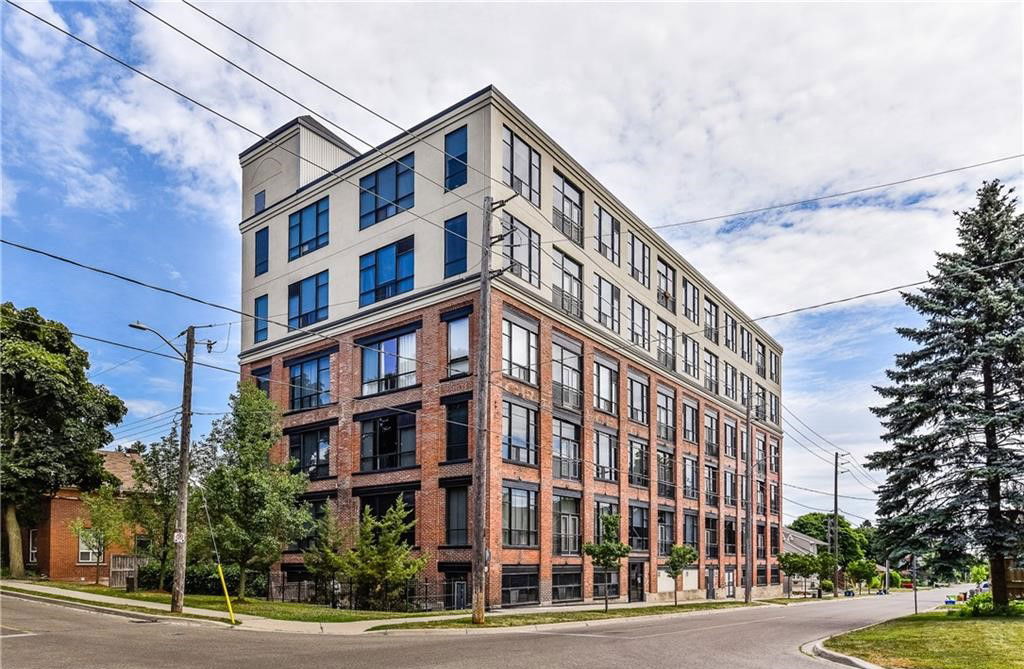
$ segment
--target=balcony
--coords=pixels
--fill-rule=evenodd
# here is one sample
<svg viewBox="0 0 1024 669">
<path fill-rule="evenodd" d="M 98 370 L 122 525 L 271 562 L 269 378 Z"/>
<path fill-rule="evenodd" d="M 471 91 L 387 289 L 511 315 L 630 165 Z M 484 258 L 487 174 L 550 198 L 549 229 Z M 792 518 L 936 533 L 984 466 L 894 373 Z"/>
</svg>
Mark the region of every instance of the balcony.
<svg viewBox="0 0 1024 669">
<path fill-rule="evenodd" d="M 756 366 L 756 371 L 758 375 L 764 378 L 766 374 L 764 361 L 761 361 Z"/>
<path fill-rule="evenodd" d="M 659 422 L 657 422 L 656 433 L 658 439 L 669 442 L 674 442 L 675 438 L 675 428 L 672 426 Z"/>
<path fill-rule="evenodd" d="M 712 506 L 718 506 L 719 500 L 719 494 L 711 492 L 705 492 L 705 501 L 707 505 Z"/>
<path fill-rule="evenodd" d="M 552 300 L 555 307 L 564 313 L 579 319 L 583 319 L 583 303 L 581 298 L 557 286 L 553 286 L 553 296 Z"/>
<path fill-rule="evenodd" d="M 704 328 L 704 334 L 707 339 L 717 344 L 719 343 L 719 332 L 718 328 L 711 325 L 706 324 Z"/>
<path fill-rule="evenodd" d="M 673 372 L 676 367 L 676 360 L 675 356 L 672 352 L 659 348 L 657 351 L 657 359 L 659 364 Z"/>
<path fill-rule="evenodd" d="M 705 451 L 707 455 L 717 457 L 719 456 L 719 446 L 717 442 L 713 441 L 705 440 Z"/>
<path fill-rule="evenodd" d="M 683 490 L 684 497 L 691 499 L 697 499 L 699 492 L 697 486 L 684 486 L 684 492 Z"/>
<path fill-rule="evenodd" d="M 581 480 L 581 460 L 578 458 L 571 458 L 555 455 L 553 457 L 553 470 L 552 474 L 555 478 L 571 480 Z"/>
<path fill-rule="evenodd" d="M 610 482 L 618 482 L 618 470 L 616 467 L 603 465 L 595 465 L 595 479 Z"/>
<path fill-rule="evenodd" d="M 579 389 L 573 388 L 557 382 L 553 382 L 553 401 L 556 406 L 577 411 L 582 410 L 582 393 Z"/>
<path fill-rule="evenodd" d="M 582 223 L 574 220 L 566 216 L 561 212 L 554 208 L 552 218 L 552 222 L 555 228 L 562 232 L 565 236 L 576 244 L 582 246 L 583 230 Z"/>
<path fill-rule="evenodd" d="M 649 487 L 649 478 L 645 473 L 630 471 L 628 477 L 629 484 L 633 486 L 644 487 L 644 488 Z"/>
<path fill-rule="evenodd" d="M 714 394 L 718 394 L 719 390 L 719 383 L 717 379 L 706 375 L 705 377 L 704 384 L 705 388 L 710 392 Z"/>
<path fill-rule="evenodd" d="M 673 295 L 670 293 L 661 289 L 658 289 L 657 294 L 657 300 L 659 305 L 667 309 L 673 313 L 676 311 L 676 301 Z"/>
<path fill-rule="evenodd" d="M 659 479 L 657 487 L 657 492 L 659 496 L 669 498 L 675 498 L 675 489 L 676 487 L 674 483 L 669 481 L 664 481 Z"/>
<path fill-rule="evenodd" d="M 699 378 L 699 364 L 695 361 L 686 360 L 684 363 L 684 372 L 689 375 L 693 376 L 695 378 Z"/>
<path fill-rule="evenodd" d="M 408 387 L 416 384 L 416 370 L 399 374 L 388 374 L 379 378 L 370 380 L 365 380 L 362 385 L 362 392 L 364 396 L 367 396 Z"/>
<path fill-rule="evenodd" d="M 725 506 L 735 506 L 737 502 L 735 495 L 728 495 L 728 494 L 723 497 Z"/>
</svg>

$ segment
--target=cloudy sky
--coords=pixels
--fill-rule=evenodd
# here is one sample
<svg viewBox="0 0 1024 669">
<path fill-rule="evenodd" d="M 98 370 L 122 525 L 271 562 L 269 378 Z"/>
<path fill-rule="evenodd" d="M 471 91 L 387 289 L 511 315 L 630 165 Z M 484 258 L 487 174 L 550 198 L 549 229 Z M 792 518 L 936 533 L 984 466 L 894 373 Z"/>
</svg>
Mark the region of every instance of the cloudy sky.
<svg viewBox="0 0 1024 669">
<path fill-rule="evenodd" d="M 489 83 L 496 85 L 648 223 L 656 227 L 887 182 L 1022 153 L 1022 14 L 1018 3 L 855 5 L 316 4 L 202 3 L 204 9 L 406 128 Z M 5 5 L 3 11 L 2 130 L 3 236 L 230 305 L 239 303 L 239 153 L 253 138 Z M 666 239 L 754 317 L 923 279 L 937 251 L 953 247 L 955 210 L 968 208 L 982 179 L 1020 181 L 1022 162 L 1015 160 L 820 204 L 661 230 Z M 916 322 L 895 293 L 763 323 L 784 345 L 784 401 L 788 432 L 784 464 L 787 484 L 830 490 L 831 469 L 821 458 L 830 441 L 860 458 L 878 446 L 879 426 L 868 410 L 893 354 L 906 346 L 892 333 L 895 325 Z M 66 323 L 76 332 L 157 349 L 158 340 L 125 326 L 136 319 L 172 335 L 189 323 L 223 323 L 205 333 L 219 342 L 202 360 L 232 368 L 238 348 L 238 328 L 229 314 L 137 288 L 4 247 L 2 297 Z M 302 111 L 128 4 L 26 2 L 26 7 L 252 128 L 269 131 Z M 394 129 L 261 54 L 182 3 L 166 2 L 147 7 L 372 143 L 391 137 Z M 109 385 L 130 407 L 120 438 L 157 436 L 179 399 L 180 366 L 171 361 L 80 339 L 91 355 L 93 379 Z M 230 374 L 202 368 L 197 375 L 196 409 L 221 412 L 234 381 Z M 830 505 L 829 497 L 787 486 L 787 518 Z M 869 499 L 870 478 L 843 474 L 841 493 Z M 872 501 L 845 498 L 839 506 L 853 515 L 873 517 Z"/>
</svg>

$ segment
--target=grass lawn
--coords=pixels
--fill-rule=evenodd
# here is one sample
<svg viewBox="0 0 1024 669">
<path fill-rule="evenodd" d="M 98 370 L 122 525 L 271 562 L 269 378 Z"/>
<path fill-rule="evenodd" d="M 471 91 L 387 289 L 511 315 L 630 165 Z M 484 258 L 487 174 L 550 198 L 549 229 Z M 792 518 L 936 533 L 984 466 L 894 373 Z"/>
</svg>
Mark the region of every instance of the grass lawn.
<svg viewBox="0 0 1024 669">
<path fill-rule="evenodd" d="M 477 627 L 507 627 L 600 620 L 658 615 L 663 614 L 748 606 L 744 603 L 732 601 L 686 603 L 675 606 L 671 605 L 644 607 L 614 608 L 605 613 L 603 608 L 599 609 L 580 611 L 571 610 L 516 614 L 501 614 L 488 616 L 484 625 L 474 626 L 470 617 L 431 621 L 429 620 L 375 626 L 369 631 L 380 630 L 409 629 L 443 629 Z"/>
<path fill-rule="evenodd" d="M 232 600 L 232 608 L 236 614 L 245 614 L 281 620 L 316 622 L 347 622 L 396 618 L 421 617 L 456 613 L 463 613 L 459 611 L 447 611 L 414 613 L 348 610 L 344 609 L 333 609 L 323 606 L 290 602 L 273 602 L 254 598 L 241 602 Z M 130 593 L 117 589 L 85 583 L 69 583 L 54 581 L 44 581 L 37 584 L 71 590 L 170 605 L 170 593 L 147 591 Z M 227 613 L 227 607 L 223 597 L 218 595 L 185 595 L 184 606 L 208 609 Z"/>
<path fill-rule="evenodd" d="M 194 619 L 211 620 L 230 624 L 230 619 L 226 617 L 196 615 L 185 613 L 180 614 L 167 611 L 156 611 L 147 607 L 115 604 L 98 603 L 76 597 L 45 593 L 13 587 L 5 586 L 0 587 L 0 592 L 12 592 L 30 595 L 38 597 L 85 604 L 94 606 L 138 613 Z M 236 620 L 236 624 L 242 624 Z"/>
<path fill-rule="evenodd" d="M 833 638 L 825 643 L 828 648 L 842 653 L 859 657 L 883 666 L 907 669 L 1024 669 L 1024 618 L 962 618 L 948 615 L 943 611 L 901 618 Z"/>
</svg>

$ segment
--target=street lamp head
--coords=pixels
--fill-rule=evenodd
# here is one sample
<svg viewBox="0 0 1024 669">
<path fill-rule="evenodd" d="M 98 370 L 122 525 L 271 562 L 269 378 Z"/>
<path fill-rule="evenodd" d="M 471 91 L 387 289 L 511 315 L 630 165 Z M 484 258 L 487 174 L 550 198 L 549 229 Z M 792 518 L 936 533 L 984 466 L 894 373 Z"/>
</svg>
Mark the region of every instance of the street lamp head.
<svg viewBox="0 0 1024 669">
<path fill-rule="evenodd" d="M 129 323 L 129 327 L 139 330 L 148 331 L 150 330 L 150 328 L 138 321 L 133 323 Z"/>
</svg>

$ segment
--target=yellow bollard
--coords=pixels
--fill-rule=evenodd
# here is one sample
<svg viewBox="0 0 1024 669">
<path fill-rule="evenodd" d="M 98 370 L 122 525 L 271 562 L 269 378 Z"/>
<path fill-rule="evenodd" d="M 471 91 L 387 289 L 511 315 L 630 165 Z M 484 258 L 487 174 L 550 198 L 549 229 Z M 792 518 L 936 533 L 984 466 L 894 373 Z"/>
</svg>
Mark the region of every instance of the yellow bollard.
<svg viewBox="0 0 1024 669">
<path fill-rule="evenodd" d="M 226 585 L 221 565 L 218 561 L 217 567 L 220 580 L 224 594 L 230 619 L 232 624 L 236 624 L 230 599 Z"/>
</svg>

